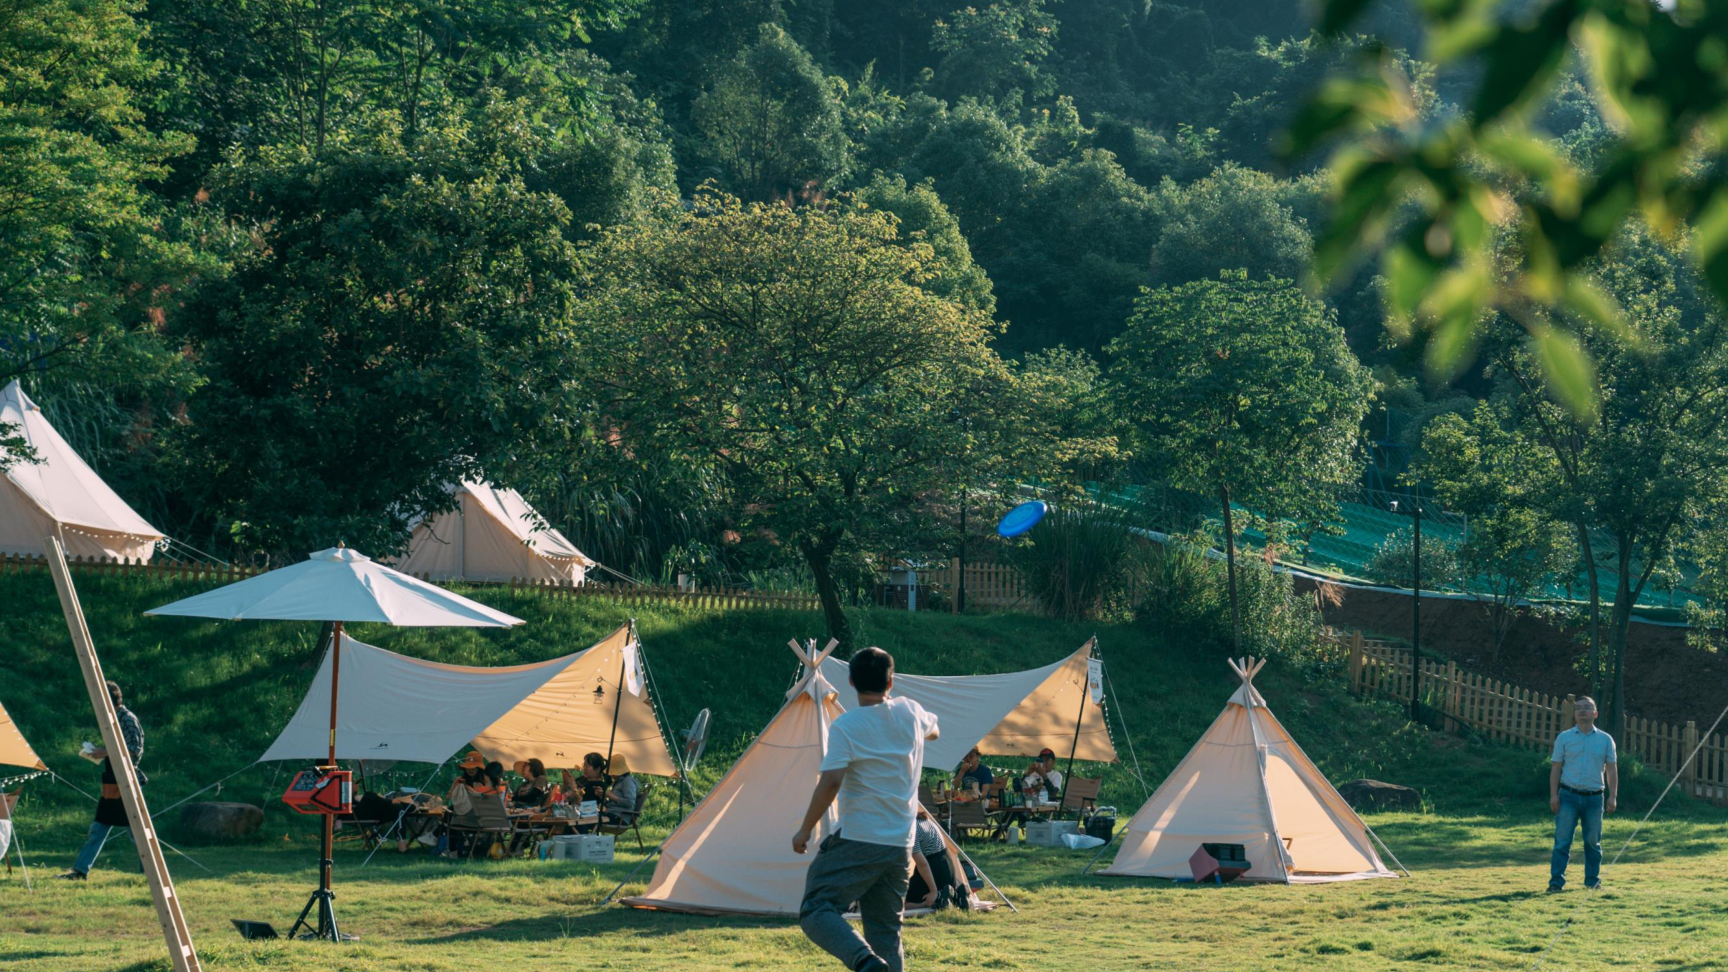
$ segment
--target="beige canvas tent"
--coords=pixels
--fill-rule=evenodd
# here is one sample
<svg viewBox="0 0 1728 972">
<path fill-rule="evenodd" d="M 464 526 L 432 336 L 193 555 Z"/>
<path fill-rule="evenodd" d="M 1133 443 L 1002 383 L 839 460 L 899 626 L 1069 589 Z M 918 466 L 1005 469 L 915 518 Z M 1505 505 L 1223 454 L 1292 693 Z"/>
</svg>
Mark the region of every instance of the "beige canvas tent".
<svg viewBox="0 0 1728 972">
<path fill-rule="evenodd" d="M 49 423 L 37 405 L 24 393 L 18 380 L 0 390 L 0 426 L 14 426 L 35 453 L 36 462 L 13 461 L 0 481 L 0 554 L 43 555 L 45 538 L 58 537 L 70 557 L 148 560 L 165 535 L 146 522 L 93 471 Z"/>
<path fill-rule="evenodd" d="M 0 704 L 0 764 L 24 767 L 30 769 L 46 770 L 46 766 L 33 750 L 3 706 Z"/>
<path fill-rule="evenodd" d="M 1289 883 L 1314 883 L 1398 876 L 1385 867 L 1374 848 L 1371 831 L 1314 765 L 1270 711 L 1251 681 L 1265 662 L 1251 659 L 1229 662 L 1241 682 L 1223 712 L 1122 831 L 1120 852 L 1102 874 L 1173 878 L 1190 875 L 1189 859 L 1202 843 L 1243 844 L 1251 868 L 1240 879 Z"/>
<path fill-rule="evenodd" d="M 584 651 L 533 664 L 504 667 L 481 667 L 441 664 L 390 652 L 343 637 L 338 724 L 338 759 L 440 762 L 469 746 L 506 765 L 538 756 L 549 768 L 577 767 L 587 752 L 624 754 L 634 772 L 671 777 L 678 772 L 649 696 L 639 646 L 630 623 Z M 327 653 L 299 709 L 260 761 L 318 758 L 328 752 L 331 659 Z"/>
<path fill-rule="evenodd" d="M 484 483 L 465 482 L 456 487 L 457 508 L 418 523 L 413 530 L 407 555 L 391 565 L 402 572 L 437 580 L 508 581 L 516 579 L 578 585 L 585 580 L 587 570 L 597 565 L 558 531 L 546 524 L 518 492 Z"/>
<path fill-rule="evenodd" d="M 790 643 L 805 667 L 782 708 L 720 781 L 663 844 L 647 890 L 620 902 L 631 907 L 703 914 L 745 914 L 796 917 L 799 911 L 807 869 L 817 846 L 835 827 L 838 813 L 832 806 L 813 834 L 810 853 L 799 856 L 790 847 L 791 837 L 801 822 L 820 771 L 830 724 L 843 713 L 837 703 L 835 687 L 822 675 L 822 662 L 838 644 L 831 641 L 821 653 Z"/>
<path fill-rule="evenodd" d="M 1034 757 L 1047 747 L 1065 760 L 1073 749 L 1074 759 L 1116 763 L 1118 757 L 1107 728 L 1103 697 L 1101 662 L 1094 659 L 1095 637 L 1064 659 L 1037 669 L 993 675 L 961 676 L 923 676 L 896 672 L 892 695 L 913 699 L 938 717 L 942 736 L 926 745 L 925 768 L 945 772 L 958 765 L 962 758 L 975 744 L 985 755 Z M 836 690 L 842 708 L 856 707 L 856 694 L 849 684 L 847 663 L 831 658 L 823 663 L 823 673 Z"/>
</svg>

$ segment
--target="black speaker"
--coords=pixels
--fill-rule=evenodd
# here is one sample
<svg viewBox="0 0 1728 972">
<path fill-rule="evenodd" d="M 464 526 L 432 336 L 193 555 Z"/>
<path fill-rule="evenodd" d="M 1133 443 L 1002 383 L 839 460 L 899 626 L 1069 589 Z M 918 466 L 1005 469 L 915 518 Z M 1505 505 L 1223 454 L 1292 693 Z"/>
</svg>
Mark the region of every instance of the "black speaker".
<svg viewBox="0 0 1728 972">
<path fill-rule="evenodd" d="M 250 940 L 263 939 L 275 939 L 279 937 L 272 925 L 266 922 L 230 919 L 244 939 Z"/>
</svg>

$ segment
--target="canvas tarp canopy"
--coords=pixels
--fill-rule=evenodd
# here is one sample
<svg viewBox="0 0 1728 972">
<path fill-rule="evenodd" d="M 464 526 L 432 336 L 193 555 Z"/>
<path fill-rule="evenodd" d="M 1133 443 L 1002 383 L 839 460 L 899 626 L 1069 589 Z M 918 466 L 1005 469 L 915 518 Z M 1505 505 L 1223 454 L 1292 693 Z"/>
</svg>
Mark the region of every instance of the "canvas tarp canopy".
<svg viewBox="0 0 1728 972">
<path fill-rule="evenodd" d="M 1220 715 L 1120 833 L 1121 849 L 1103 874 L 1173 878 L 1191 875 L 1189 860 L 1202 843 L 1243 844 L 1251 868 L 1239 879 L 1291 883 L 1314 883 L 1394 876 L 1375 851 L 1368 827 L 1315 766 L 1271 712 L 1250 680 L 1257 668 L 1249 658 L 1245 664 L 1232 662 L 1242 681 Z"/>
<path fill-rule="evenodd" d="M 896 672 L 891 695 L 913 699 L 938 717 L 942 737 L 926 745 L 925 768 L 942 771 L 953 769 L 974 745 L 987 755 L 1035 757 L 1046 747 L 1065 760 L 1073 747 L 1075 759 L 1115 763 L 1117 755 L 1107 729 L 1104 707 L 1093 699 L 1102 699 L 1102 687 L 1090 685 L 1095 638 L 1066 658 L 1042 668 L 994 675 L 954 676 L 922 676 Z M 850 687 L 848 663 L 831 658 L 823 663 L 823 675 L 836 688 L 842 708 L 857 706 L 856 692 Z M 1075 731 L 1077 721 L 1080 725 L 1077 745 Z"/>
<path fill-rule="evenodd" d="M 456 488 L 457 507 L 414 525 L 407 554 L 393 567 L 406 573 L 438 580 L 506 581 L 523 580 L 576 584 L 584 582 L 587 569 L 597 565 L 557 530 L 547 525 L 517 491 L 479 482 L 465 482 Z"/>
<path fill-rule="evenodd" d="M 340 685 L 337 758 L 440 763 L 469 745 L 504 764 L 538 757 L 549 767 L 576 767 L 587 752 L 623 753 L 634 771 L 651 775 L 676 776 L 676 767 L 647 694 L 639 648 L 627 623 L 588 650 L 537 663 L 505 667 L 460 666 L 417 659 L 360 643 L 344 635 Z M 328 748 L 331 659 L 328 651 L 299 709 L 260 761 L 323 758 Z M 624 673 L 624 692 L 618 692 L 621 667 Z"/>
<path fill-rule="evenodd" d="M 0 554 L 43 555 L 46 537 L 59 537 L 69 557 L 148 560 L 164 534 L 145 521 L 88 466 L 54 428 L 15 379 L 0 392 L 0 426 L 11 425 L 34 451 L 37 462 L 12 462 L 0 483 Z"/>
<path fill-rule="evenodd" d="M 31 769 L 46 769 L 45 765 L 33 750 L 7 711 L 0 704 L 0 764 L 24 767 Z"/>
<path fill-rule="evenodd" d="M 664 843 L 646 891 L 620 902 L 632 907 L 704 914 L 744 914 L 795 917 L 799 913 L 807 870 L 819 844 L 837 826 L 837 809 L 833 804 L 814 830 L 808 852 L 802 856 L 791 850 L 791 837 L 800 825 L 820 772 L 830 724 L 843 714 L 836 700 L 836 689 L 824 678 L 819 661 L 814 670 L 808 666 L 786 703 L 719 782 Z"/>
</svg>

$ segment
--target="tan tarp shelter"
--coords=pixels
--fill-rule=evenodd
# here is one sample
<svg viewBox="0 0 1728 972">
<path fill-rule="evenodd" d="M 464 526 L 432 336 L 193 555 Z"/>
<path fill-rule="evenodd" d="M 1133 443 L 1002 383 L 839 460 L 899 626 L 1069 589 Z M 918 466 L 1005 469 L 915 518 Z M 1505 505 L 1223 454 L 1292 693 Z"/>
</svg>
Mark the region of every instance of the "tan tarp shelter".
<svg viewBox="0 0 1728 972">
<path fill-rule="evenodd" d="M 1035 757 L 1046 747 L 1065 760 L 1076 743 L 1076 722 L 1079 730 L 1075 759 L 1115 763 L 1118 757 L 1108 732 L 1102 700 L 1102 686 L 1090 683 L 1100 670 L 1092 664 L 1096 639 L 1091 639 L 1067 658 L 1042 668 L 994 675 L 960 676 L 923 676 L 896 672 L 891 695 L 913 699 L 938 717 L 942 736 L 926 745 L 925 768 L 942 771 L 952 770 L 975 744 L 986 755 Z M 835 687 L 842 708 L 856 707 L 858 698 L 850 685 L 848 663 L 831 658 L 823 662 L 823 675 Z"/>
<path fill-rule="evenodd" d="M 48 422 L 38 406 L 25 394 L 17 380 L 0 390 L 0 425 L 11 425 L 29 443 L 38 462 L 12 462 L 0 484 L 0 554 L 43 555 L 46 537 L 59 537 L 69 557 L 148 560 L 165 535 L 145 521 L 94 472 Z"/>
<path fill-rule="evenodd" d="M 796 917 L 799 912 L 807 869 L 820 843 L 834 828 L 838 815 L 833 805 L 814 831 L 808 854 L 794 854 L 789 842 L 802 821 L 824 757 L 829 725 L 843 713 L 836 700 L 836 690 L 822 674 L 822 660 L 835 646 L 834 642 L 814 657 L 794 642 L 791 646 L 805 664 L 804 674 L 788 695 L 787 702 L 720 781 L 663 844 L 647 890 L 620 903 L 639 908 L 706 914 L 745 914 Z"/>
<path fill-rule="evenodd" d="M 515 579 L 572 584 L 583 583 L 588 569 L 597 565 L 558 531 L 546 524 L 518 492 L 484 483 L 465 482 L 456 488 L 457 508 L 418 523 L 412 532 L 408 554 L 392 566 L 403 572 L 436 580 L 506 581 Z"/>
<path fill-rule="evenodd" d="M 1189 859 L 1202 843 L 1243 844 L 1251 868 L 1239 879 L 1291 883 L 1314 883 L 1398 876 L 1384 866 L 1373 846 L 1370 831 L 1275 718 L 1250 680 L 1265 661 L 1230 661 L 1241 682 L 1222 713 L 1122 831 L 1120 852 L 1102 874 L 1172 878 L 1190 875 Z"/>
<path fill-rule="evenodd" d="M 443 664 L 397 654 L 344 637 L 339 696 L 338 759 L 440 762 L 470 746 L 505 764 L 537 757 L 552 768 L 577 767 L 587 752 L 624 754 L 634 772 L 671 777 L 678 771 L 647 693 L 639 646 L 628 623 L 587 650 L 542 662 L 511 667 L 478 667 Z M 322 758 L 328 747 L 331 658 L 327 652 L 300 708 L 260 761 Z"/>
<path fill-rule="evenodd" d="M 3 706 L 0 704 L 0 764 L 17 766 L 33 769 L 46 769 L 45 765 L 33 750 Z"/>
</svg>

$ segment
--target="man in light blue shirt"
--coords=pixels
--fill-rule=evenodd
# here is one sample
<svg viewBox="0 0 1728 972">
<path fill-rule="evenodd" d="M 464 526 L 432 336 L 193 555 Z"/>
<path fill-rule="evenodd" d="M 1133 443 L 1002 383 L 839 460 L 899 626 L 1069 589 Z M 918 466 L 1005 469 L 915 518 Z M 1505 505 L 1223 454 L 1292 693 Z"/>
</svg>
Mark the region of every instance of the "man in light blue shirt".
<svg viewBox="0 0 1728 972">
<path fill-rule="evenodd" d="M 1602 817 L 1616 809 L 1618 784 L 1616 745 L 1607 733 L 1594 727 L 1598 713 L 1595 701 L 1586 695 L 1575 702 L 1576 727 L 1561 732 L 1556 738 L 1551 759 L 1550 786 L 1550 807 L 1557 817 L 1548 893 L 1562 891 L 1575 830 L 1581 822 L 1585 849 L 1585 888 L 1599 888 Z"/>
</svg>

